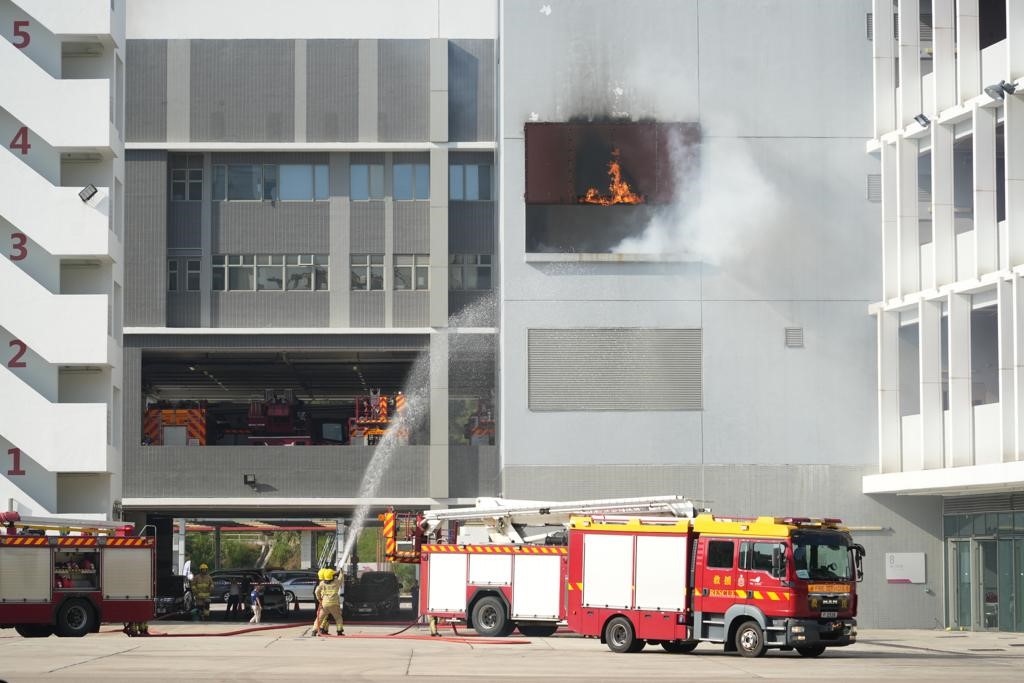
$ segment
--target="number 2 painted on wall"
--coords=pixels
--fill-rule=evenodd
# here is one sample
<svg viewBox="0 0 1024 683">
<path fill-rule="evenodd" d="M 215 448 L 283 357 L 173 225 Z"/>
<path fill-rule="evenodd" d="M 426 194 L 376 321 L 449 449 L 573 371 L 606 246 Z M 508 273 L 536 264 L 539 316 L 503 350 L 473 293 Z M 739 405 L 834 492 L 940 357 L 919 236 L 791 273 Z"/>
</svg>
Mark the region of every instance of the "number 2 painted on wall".
<svg viewBox="0 0 1024 683">
<path fill-rule="evenodd" d="M 14 339 L 9 342 L 9 347 L 15 347 L 18 349 L 8 363 L 8 368 L 24 368 L 28 366 L 25 362 L 20 360 L 28 350 L 28 348 L 26 344 L 20 340 Z"/>
<path fill-rule="evenodd" d="M 21 41 L 13 43 L 16 48 L 23 49 L 29 45 L 31 41 L 31 37 L 29 33 L 22 29 L 30 26 L 30 21 L 26 20 L 15 20 L 13 23 L 13 34 L 16 39 Z"/>
<path fill-rule="evenodd" d="M 20 459 L 21 453 L 20 449 L 16 448 L 12 448 L 8 449 L 7 453 L 12 456 L 12 465 L 11 469 L 7 471 L 7 475 L 14 476 L 24 476 L 26 473 L 21 467 Z"/>
<path fill-rule="evenodd" d="M 15 253 L 12 253 L 9 257 L 11 261 L 19 261 L 26 258 L 28 251 L 26 246 L 27 242 L 27 237 L 24 233 L 17 232 L 11 233 L 12 247 Z"/>
</svg>

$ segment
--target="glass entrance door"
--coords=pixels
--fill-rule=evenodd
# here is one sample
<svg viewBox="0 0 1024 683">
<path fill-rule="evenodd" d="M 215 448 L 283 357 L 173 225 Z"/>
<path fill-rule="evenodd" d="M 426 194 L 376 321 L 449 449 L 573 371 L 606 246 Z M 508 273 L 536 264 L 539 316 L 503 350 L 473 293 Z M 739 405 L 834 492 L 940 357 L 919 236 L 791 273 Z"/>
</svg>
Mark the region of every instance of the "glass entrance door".
<svg viewBox="0 0 1024 683">
<path fill-rule="evenodd" d="M 993 540 L 978 540 L 978 558 L 979 562 L 978 583 L 980 591 L 979 598 L 980 623 L 978 627 L 983 630 L 994 630 L 999 628 L 1000 621 L 999 617 L 1000 607 L 998 576 L 998 565 L 997 542 Z"/>
<path fill-rule="evenodd" d="M 970 541 L 951 541 L 952 568 L 955 573 L 954 592 L 954 597 L 951 611 L 954 618 L 954 625 L 961 629 L 969 629 L 972 625 L 972 613 L 971 606 L 972 598 L 970 548 Z"/>
<path fill-rule="evenodd" d="M 1014 544 L 1013 554 L 1014 558 L 1014 564 L 1013 575 L 1015 579 L 1013 583 L 1015 609 L 1014 607 L 1015 621 L 1015 630 L 1019 632 L 1024 632 L 1024 539 L 1018 539 L 1013 542 Z"/>
</svg>

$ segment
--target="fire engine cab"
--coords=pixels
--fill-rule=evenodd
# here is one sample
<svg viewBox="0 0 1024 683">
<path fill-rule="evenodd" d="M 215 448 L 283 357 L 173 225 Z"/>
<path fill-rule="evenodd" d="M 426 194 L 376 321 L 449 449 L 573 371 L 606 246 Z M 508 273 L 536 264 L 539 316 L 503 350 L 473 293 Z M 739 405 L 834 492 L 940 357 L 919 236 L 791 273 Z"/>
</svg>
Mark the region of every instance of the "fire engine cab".
<svg viewBox="0 0 1024 683">
<path fill-rule="evenodd" d="M 691 652 L 701 640 L 720 644 L 747 657 L 761 657 L 769 647 L 796 651 L 804 657 L 818 656 L 828 647 L 852 645 L 856 640 L 856 583 L 862 579 L 863 546 L 853 543 L 849 532 L 837 519 L 780 518 L 724 518 L 702 513 L 693 519 L 669 520 L 662 518 L 600 516 L 580 516 L 570 519 L 567 588 L 567 622 L 571 631 L 600 638 L 614 652 L 637 652 L 650 642 L 672 652 Z"/>
<path fill-rule="evenodd" d="M 101 623 L 141 623 L 152 619 L 154 614 L 155 539 L 151 537 L 131 537 L 132 525 L 123 522 L 109 523 L 61 518 L 22 517 L 16 512 L 0 512 L 1 533 L 0 540 L 0 628 L 13 628 L 24 637 L 47 637 L 53 634 L 65 637 L 79 637 L 98 630 Z"/>
</svg>

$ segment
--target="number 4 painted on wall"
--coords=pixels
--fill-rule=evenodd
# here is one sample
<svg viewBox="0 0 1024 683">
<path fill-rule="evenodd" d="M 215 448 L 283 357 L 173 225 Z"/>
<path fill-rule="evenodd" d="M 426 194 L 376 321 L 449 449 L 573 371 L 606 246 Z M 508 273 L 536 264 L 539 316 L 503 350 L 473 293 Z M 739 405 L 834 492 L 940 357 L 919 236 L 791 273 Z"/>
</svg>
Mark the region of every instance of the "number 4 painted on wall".
<svg viewBox="0 0 1024 683">
<path fill-rule="evenodd" d="M 17 448 L 12 448 L 8 449 L 7 453 L 12 456 L 12 465 L 11 469 L 7 471 L 7 475 L 12 476 L 22 476 L 27 473 L 21 468 L 20 456 L 21 458 L 21 451 Z"/>
<path fill-rule="evenodd" d="M 12 149 L 19 149 L 22 155 L 27 155 L 31 145 L 29 142 L 29 134 L 28 127 L 20 127 L 8 146 Z"/>
</svg>

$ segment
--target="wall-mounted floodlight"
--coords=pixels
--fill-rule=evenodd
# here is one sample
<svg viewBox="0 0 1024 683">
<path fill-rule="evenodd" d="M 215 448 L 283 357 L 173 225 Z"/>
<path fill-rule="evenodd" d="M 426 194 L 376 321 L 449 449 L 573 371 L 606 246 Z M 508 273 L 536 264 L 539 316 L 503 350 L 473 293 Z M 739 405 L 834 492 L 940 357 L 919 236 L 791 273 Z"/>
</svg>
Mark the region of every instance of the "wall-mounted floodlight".
<svg viewBox="0 0 1024 683">
<path fill-rule="evenodd" d="M 921 113 L 914 117 L 914 121 L 918 123 L 922 127 L 926 127 L 930 125 L 930 120 L 925 114 Z"/>
<path fill-rule="evenodd" d="M 89 184 L 78 193 L 78 195 L 83 202 L 88 202 L 91 198 L 97 194 L 97 189 L 93 184 Z"/>
<path fill-rule="evenodd" d="M 245 473 L 243 476 L 243 480 L 244 484 L 254 489 L 256 488 L 257 484 L 256 475 L 254 474 Z"/>
<path fill-rule="evenodd" d="M 1002 80 L 997 84 L 990 85 L 984 88 L 984 92 L 994 100 L 1003 100 L 1006 94 L 1014 94 L 1017 88 L 1015 84 Z"/>
</svg>

